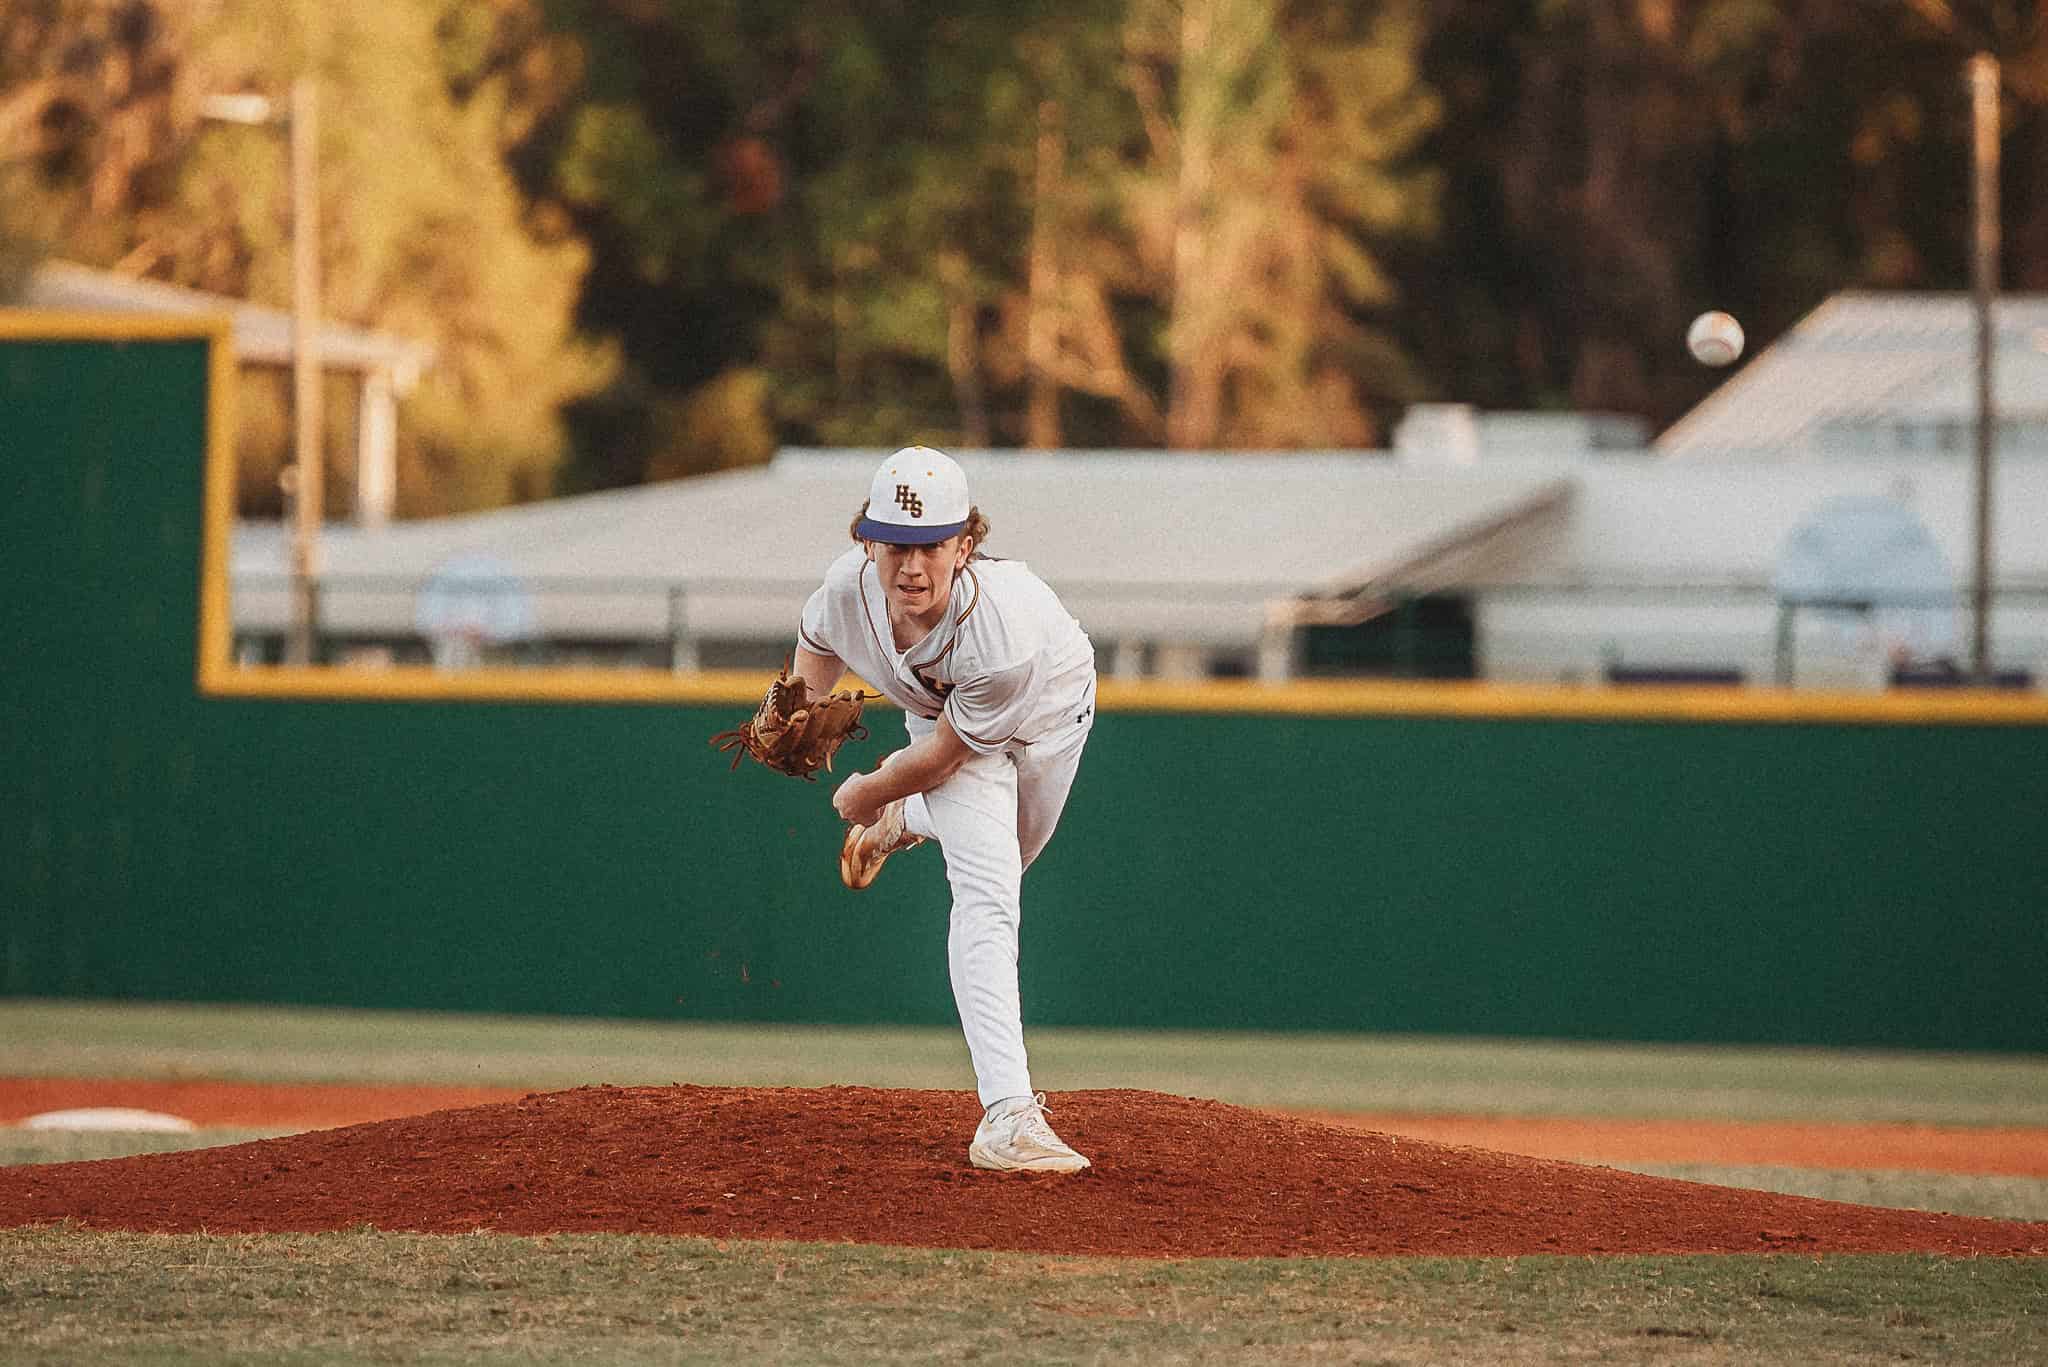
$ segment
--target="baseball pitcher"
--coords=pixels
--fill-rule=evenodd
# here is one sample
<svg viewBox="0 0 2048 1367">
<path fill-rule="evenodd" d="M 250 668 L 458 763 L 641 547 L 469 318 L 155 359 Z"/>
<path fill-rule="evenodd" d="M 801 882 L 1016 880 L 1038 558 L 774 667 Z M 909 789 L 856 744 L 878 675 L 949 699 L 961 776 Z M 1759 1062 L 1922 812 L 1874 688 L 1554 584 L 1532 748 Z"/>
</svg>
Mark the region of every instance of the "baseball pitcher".
<svg viewBox="0 0 2048 1367">
<path fill-rule="evenodd" d="M 883 461 L 851 529 L 856 545 L 835 561 L 802 612 L 792 677 L 779 681 L 755 718 L 733 734 L 749 753 L 791 747 L 790 735 L 823 735 L 823 749 L 776 767 L 808 777 L 835 749 L 833 708 L 857 721 L 861 694 L 831 692 L 848 667 L 903 709 L 910 744 L 889 754 L 873 772 L 853 774 L 834 791 L 833 808 L 849 824 L 840 855 L 841 877 L 850 889 L 867 888 L 891 855 L 931 840 L 941 847 L 952 894 L 948 955 L 952 988 L 985 1111 L 968 1150 L 974 1165 L 997 1170 L 1080 1171 L 1090 1164 L 1051 1130 L 1043 1094 L 1033 1092 L 1022 1033 L 1018 973 L 1021 878 L 1054 833 L 1093 723 L 1096 680 L 1092 644 L 1049 587 L 1021 563 L 981 555 L 989 524 L 971 503 L 965 473 L 950 457 L 929 447 L 908 447 Z"/>
</svg>

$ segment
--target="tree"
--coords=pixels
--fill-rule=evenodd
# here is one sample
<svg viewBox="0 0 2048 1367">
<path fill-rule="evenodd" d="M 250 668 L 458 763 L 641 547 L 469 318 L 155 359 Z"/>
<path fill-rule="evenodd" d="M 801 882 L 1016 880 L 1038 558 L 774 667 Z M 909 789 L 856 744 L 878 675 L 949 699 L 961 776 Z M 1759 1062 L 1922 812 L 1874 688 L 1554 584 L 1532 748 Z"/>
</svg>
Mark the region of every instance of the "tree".
<svg viewBox="0 0 2048 1367">
<path fill-rule="evenodd" d="M 1439 393 L 1495 407 L 1567 406 L 1641 413 L 1659 422 L 1677 417 L 1717 381 L 1687 359 L 1679 343 L 1688 317 L 1710 306 L 1742 316 L 1755 345 L 1766 343 L 1840 288 L 1958 288 L 1967 282 L 1967 102 L 1960 74 L 1965 32 L 1995 36 L 2008 54 L 2008 83 L 2028 104 L 2015 109 L 2009 165 L 2019 230 L 2008 235 L 2011 280 L 2045 257 L 2024 244 L 2048 242 L 2048 185 L 2033 173 L 2042 152 L 2040 5 L 1988 0 L 1914 0 L 1894 7 L 1838 0 L 1446 0 L 1430 7 L 1422 70 L 1445 101 L 1444 119 L 1425 150 L 1446 175 L 1442 237 L 1433 249 L 1402 253 L 1395 267 L 1410 287 L 1400 329 Z"/>
<path fill-rule="evenodd" d="M 592 448 L 637 453 L 595 475 L 596 484 L 689 465 L 671 456 L 697 392 L 735 374 L 755 374 L 782 440 L 836 442 L 1080 440 L 1291 445 L 1368 439 L 1376 410 L 1417 387 L 1386 331 L 1371 322 L 1394 295 L 1374 258 L 1374 239 L 1426 226 L 1429 180 L 1407 163 L 1430 110 L 1414 79 L 1415 20 L 1403 3 L 1360 7 L 1326 0 L 1191 0 L 1230 36 L 1214 48 L 1155 42 L 1166 10 L 1157 0 L 946 11 L 777 3 L 610 4 L 584 0 L 551 9 L 555 36 L 577 44 L 582 74 L 523 151 L 535 194 L 557 198 L 597 248 L 583 319 L 624 339 L 630 373 L 602 403 L 585 407 Z M 735 443 L 708 442 L 698 425 L 697 468 L 726 461 Z M 1174 250 L 1176 206 L 1197 211 Z"/>
<path fill-rule="evenodd" d="M 42 0 L 0 8 L 0 290 L 18 294 L 32 266 L 59 240 L 84 251 L 117 249 L 120 224 L 161 171 L 163 147 L 174 137 L 174 92 L 184 35 L 181 14 L 141 0 Z"/>
<path fill-rule="evenodd" d="M 621 5 L 588 0 L 551 7 L 546 40 L 574 44 L 578 71 L 519 152 L 531 191 L 560 204 L 597 253 L 581 313 L 587 326 L 621 337 L 629 367 L 613 390 L 574 414 L 586 437 L 577 478 L 585 487 L 766 457 L 774 439 L 853 442 L 993 437 L 986 339 L 994 307 L 1019 260 L 1013 245 L 1022 229 L 1006 83 L 1013 36 L 1049 3 L 933 14 L 908 6 L 848 7 L 793 1 Z M 760 414 L 734 399 L 758 394 Z"/>
<path fill-rule="evenodd" d="M 67 252 L 86 261 L 281 306 L 291 301 L 289 200 L 282 143 L 265 130 L 203 125 L 198 102 L 208 93 L 248 89 L 280 94 L 296 74 L 313 73 L 322 86 L 322 271 L 327 314 L 431 342 L 437 360 L 408 407 L 401 449 L 401 507 L 416 512 L 492 504 L 545 492 L 561 450 L 558 404 L 605 378 L 607 358 L 571 336 L 571 306 L 586 261 L 579 243 L 534 233 L 502 156 L 511 112 L 503 80 L 473 81 L 460 92 L 439 34 L 459 37 L 479 3 L 330 6 L 306 0 L 221 0 L 203 10 L 151 0 L 48 0 L 6 10 L 0 52 L 16 54 L 0 95 L 0 124 L 10 129 Z M 275 503 L 274 472 L 253 459 L 243 490 L 252 509 Z M 330 455 L 347 472 L 346 429 L 338 425 Z M 259 426 L 268 402 L 260 390 L 252 396 Z"/>
<path fill-rule="evenodd" d="M 1285 0 L 1157 0 L 1134 6 L 1129 28 L 1127 78 L 1143 113 L 1147 153 L 1130 186 L 1131 217 L 1146 255 L 1166 265 L 1170 316 L 1164 340 L 1170 375 L 1165 421 L 1167 443 L 1177 447 L 1365 444 L 1375 434 L 1371 403 L 1407 397 L 1414 380 L 1385 334 L 1367 325 L 1368 311 L 1391 303 L 1395 291 L 1375 260 L 1373 241 L 1427 224 L 1431 186 L 1411 165 L 1412 154 L 1433 116 L 1433 104 L 1417 85 L 1412 57 L 1419 30 L 1404 8 Z"/>
</svg>

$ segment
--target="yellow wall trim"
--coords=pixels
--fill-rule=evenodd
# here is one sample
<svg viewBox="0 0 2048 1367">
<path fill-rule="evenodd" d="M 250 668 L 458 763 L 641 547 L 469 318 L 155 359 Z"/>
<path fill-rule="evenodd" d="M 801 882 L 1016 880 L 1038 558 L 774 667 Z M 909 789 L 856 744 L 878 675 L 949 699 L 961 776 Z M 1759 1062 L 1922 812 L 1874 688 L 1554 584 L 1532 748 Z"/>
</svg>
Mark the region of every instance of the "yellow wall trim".
<svg viewBox="0 0 2048 1367">
<path fill-rule="evenodd" d="M 218 339 L 231 343 L 231 321 L 224 315 L 176 315 L 88 313 L 34 309 L 0 308 L 0 337 L 10 340 L 87 341 L 181 341 Z"/>
<path fill-rule="evenodd" d="M 750 709 L 760 702 L 773 672 L 717 671 L 683 674 L 644 669 L 553 668 L 519 669 L 491 668 L 445 672 L 422 666 L 359 668 L 256 665 L 231 667 L 207 679 L 205 691 L 216 696 L 288 699 L 593 703 L 744 704 Z"/>
<path fill-rule="evenodd" d="M 197 655 L 200 692 L 206 693 L 209 678 L 232 669 L 232 620 L 230 596 L 231 544 L 235 519 L 236 479 L 235 445 L 238 369 L 230 332 L 225 319 L 210 339 L 206 446 L 203 497 L 197 638 Z"/>
<path fill-rule="evenodd" d="M 1617 721 L 2048 724 L 2048 695 L 1973 689 L 1875 693 L 1802 691 L 1734 686 L 1586 686 L 1473 682 L 1413 682 L 1370 680 L 1306 680 L 1277 685 L 1240 681 L 1102 683 L 1100 699 L 1104 711 L 1210 712 L 1273 715 L 1376 716 Z"/>
<path fill-rule="evenodd" d="M 1576 687 L 1508 684 L 1305 681 L 1275 685 L 1236 681 L 1184 683 L 1102 681 L 1098 703 L 1104 713 L 1165 713 L 1230 715 L 1775 723 L 1946 724 L 2048 725 L 2048 697 L 1983 690 L 1900 693 L 1829 693 L 1737 688 Z M 772 674 L 767 671 L 714 671 L 683 675 L 654 670 L 564 669 L 488 669 L 448 672 L 413 666 L 362 669 L 244 666 L 209 679 L 207 691 L 223 697 L 354 700 L 757 705 Z"/>
</svg>

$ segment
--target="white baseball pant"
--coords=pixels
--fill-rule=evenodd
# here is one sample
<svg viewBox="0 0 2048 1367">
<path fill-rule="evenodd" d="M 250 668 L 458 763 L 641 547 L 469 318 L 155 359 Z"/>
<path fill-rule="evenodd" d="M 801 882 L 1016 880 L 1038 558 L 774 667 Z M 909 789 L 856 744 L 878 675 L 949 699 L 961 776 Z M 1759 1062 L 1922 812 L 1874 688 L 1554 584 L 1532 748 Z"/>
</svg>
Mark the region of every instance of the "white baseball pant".
<svg viewBox="0 0 2048 1367">
<path fill-rule="evenodd" d="M 941 845 L 953 896 L 948 941 L 948 961 L 954 997 L 984 1108 L 1003 1098 L 1033 1095 L 1023 1037 L 1018 971 L 1022 875 L 1052 837 L 1068 796 L 1093 722 L 1093 689 L 1071 724 L 1036 743 L 970 759 L 944 784 L 905 801 L 906 828 Z"/>
</svg>

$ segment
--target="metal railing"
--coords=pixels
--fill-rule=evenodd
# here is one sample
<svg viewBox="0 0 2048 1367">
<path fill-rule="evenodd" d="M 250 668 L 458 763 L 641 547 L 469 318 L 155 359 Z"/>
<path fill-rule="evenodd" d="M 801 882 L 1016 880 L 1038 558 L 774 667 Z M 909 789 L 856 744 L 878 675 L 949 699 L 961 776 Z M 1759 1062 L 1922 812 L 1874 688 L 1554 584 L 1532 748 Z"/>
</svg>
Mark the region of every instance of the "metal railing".
<svg viewBox="0 0 2048 1367">
<path fill-rule="evenodd" d="M 1463 676 L 1607 683 L 1714 682 L 1803 686 L 1822 664 L 1817 681 L 1838 683 L 1845 668 L 1873 674 L 1868 686 L 1931 686 L 1965 681 L 1970 599 L 1963 593 L 1785 597 L 1754 581 L 1554 579 L 1440 588 L 1381 586 L 1359 612 L 1329 614 L 1340 626 L 1288 626 L 1296 671 L 1307 631 L 1360 633 L 1365 663 L 1348 671 L 1341 663 L 1314 671 L 1402 677 Z M 466 586 L 476 593 L 473 639 L 497 663 L 654 665 L 684 672 L 725 663 L 753 667 L 778 660 L 794 636 L 796 609 L 815 586 L 815 578 L 562 576 L 465 583 L 442 576 L 331 573 L 312 580 L 319 659 L 335 664 L 368 647 L 401 658 L 435 658 L 434 634 L 419 621 L 419 596 L 429 587 L 458 608 Z M 1194 657 L 1207 673 L 1252 673 L 1272 641 L 1273 606 L 1294 600 L 1294 586 L 1250 580 L 1202 587 L 1105 580 L 1062 580 L 1059 591 L 1104 649 L 1104 668 L 1146 673 L 1170 655 L 1184 673 Z M 2005 586 L 1993 597 L 1996 684 L 2030 687 L 2048 671 L 2048 583 Z M 270 659 L 290 628 L 289 575 L 235 575 L 232 587 L 239 658 Z M 519 598 L 516 632 L 491 630 L 508 594 Z M 1447 627 L 1425 609 L 1461 603 Z M 462 636 L 459 610 L 442 618 L 444 633 Z"/>
</svg>

